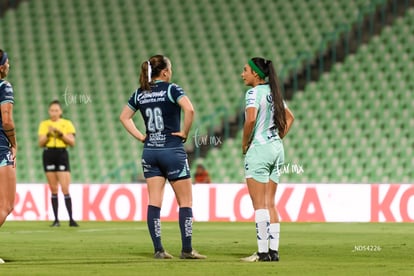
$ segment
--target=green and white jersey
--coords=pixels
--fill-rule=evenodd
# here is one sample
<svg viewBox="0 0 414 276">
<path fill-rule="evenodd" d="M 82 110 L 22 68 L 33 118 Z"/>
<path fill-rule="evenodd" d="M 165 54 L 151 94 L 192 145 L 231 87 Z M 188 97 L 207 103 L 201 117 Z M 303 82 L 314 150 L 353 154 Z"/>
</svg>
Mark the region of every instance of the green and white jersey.
<svg viewBox="0 0 414 276">
<path fill-rule="evenodd" d="M 253 107 L 257 109 L 257 116 L 256 121 L 252 135 L 253 139 L 251 144 L 252 146 L 262 144 L 266 144 L 279 139 L 278 131 L 275 127 L 273 120 L 273 102 L 270 87 L 268 84 L 263 84 L 250 89 L 246 93 L 245 100 L 246 104 L 246 108 Z M 286 103 L 284 103 L 284 104 L 286 108 Z"/>
</svg>

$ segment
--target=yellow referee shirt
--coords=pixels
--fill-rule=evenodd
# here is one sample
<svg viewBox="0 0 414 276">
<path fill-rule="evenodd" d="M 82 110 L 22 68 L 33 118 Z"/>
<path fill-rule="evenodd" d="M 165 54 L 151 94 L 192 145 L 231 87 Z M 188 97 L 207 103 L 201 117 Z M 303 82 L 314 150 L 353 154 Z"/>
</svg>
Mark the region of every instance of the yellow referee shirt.
<svg viewBox="0 0 414 276">
<path fill-rule="evenodd" d="M 76 132 L 75 128 L 71 121 L 69 120 L 64 119 L 60 118 L 62 119 L 55 121 L 50 120 L 50 119 L 42 121 L 39 126 L 38 133 L 39 137 L 41 135 L 46 135 L 47 137 L 49 130 L 49 126 L 51 126 L 57 129 L 63 133 L 64 134 L 75 134 Z M 67 144 L 60 138 L 53 134 L 51 135 L 49 134 L 47 143 L 46 143 L 45 147 L 50 148 L 66 148 Z"/>
</svg>

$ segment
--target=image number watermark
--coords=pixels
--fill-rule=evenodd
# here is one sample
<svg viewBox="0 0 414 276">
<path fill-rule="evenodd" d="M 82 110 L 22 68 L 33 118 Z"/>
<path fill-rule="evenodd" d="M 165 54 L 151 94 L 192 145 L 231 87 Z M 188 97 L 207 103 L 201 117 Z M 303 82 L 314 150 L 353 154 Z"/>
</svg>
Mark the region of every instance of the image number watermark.
<svg viewBox="0 0 414 276">
<path fill-rule="evenodd" d="M 64 100 L 66 105 L 83 104 L 87 104 L 92 103 L 92 99 L 90 95 L 83 93 L 74 93 L 70 92 L 68 88 L 66 88 L 63 97 L 64 95 Z"/>
<path fill-rule="evenodd" d="M 377 245 L 354 245 L 352 252 L 378 252 L 382 250 L 381 246 Z"/>
</svg>

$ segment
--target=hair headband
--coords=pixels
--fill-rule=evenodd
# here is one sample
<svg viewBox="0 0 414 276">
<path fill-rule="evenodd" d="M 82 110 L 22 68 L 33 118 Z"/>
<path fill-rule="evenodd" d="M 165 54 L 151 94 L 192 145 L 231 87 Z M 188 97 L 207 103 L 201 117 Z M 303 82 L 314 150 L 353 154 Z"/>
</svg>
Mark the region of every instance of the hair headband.
<svg viewBox="0 0 414 276">
<path fill-rule="evenodd" d="M 8 56 L 6 52 L 3 52 L 2 58 L 0 60 L 0 65 L 4 65 L 6 61 L 8 58 Z"/>
<path fill-rule="evenodd" d="M 150 84 L 151 80 L 152 69 L 151 64 L 149 60 L 147 61 L 148 69 L 148 81 Z"/>
<path fill-rule="evenodd" d="M 264 72 L 254 63 L 252 59 L 250 59 L 249 58 L 248 63 L 252 69 L 254 71 L 258 74 L 260 78 L 264 79 L 266 76 Z"/>
</svg>

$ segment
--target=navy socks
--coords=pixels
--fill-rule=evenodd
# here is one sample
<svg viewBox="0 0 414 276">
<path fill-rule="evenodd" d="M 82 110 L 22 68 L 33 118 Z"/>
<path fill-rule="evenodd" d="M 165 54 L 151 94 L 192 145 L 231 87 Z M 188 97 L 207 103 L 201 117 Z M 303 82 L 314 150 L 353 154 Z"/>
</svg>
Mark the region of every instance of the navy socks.
<svg viewBox="0 0 414 276">
<path fill-rule="evenodd" d="M 155 206 L 149 205 L 148 204 L 147 217 L 147 223 L 150 235 L 152 239 L 154 247 L 155 252 L 160 251 L 164 251 L 161 241 L 161 229 L 160 212 L 160 208 Z"/>
<path fill-rule="evenodd" d="M 184 208 L 179 208 L 179 224 L 181 233 L 182 245 L 182 251 L 188 253 L 192 252 L 192 221 L 193 219 L 192 208 L 188 207 L 182 207 Z"/>
</svg>

